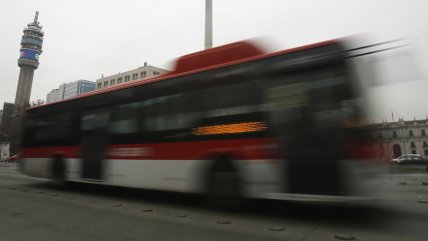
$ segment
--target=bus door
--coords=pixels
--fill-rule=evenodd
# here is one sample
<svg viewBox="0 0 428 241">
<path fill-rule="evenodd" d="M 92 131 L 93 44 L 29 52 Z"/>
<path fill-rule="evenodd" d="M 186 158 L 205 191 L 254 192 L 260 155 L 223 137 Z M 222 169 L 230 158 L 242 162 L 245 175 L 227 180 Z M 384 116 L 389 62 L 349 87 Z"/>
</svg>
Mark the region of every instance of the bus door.
<svg viewBox="0 0 428 241">
<path fill-rule="evenodd" d="M 81 139 L 81 147 L 82 167 L 81 178 L 88 179 L 103 180 L 103 160 L 105 156 L 106 149 L 108 138 L 108 133 L 110 114 L 107 110 L 103 111 L 92 111 L 83 113 L 81 117 L 81 131 L 80 135 Z"/>
<path fill-rule="evenodd" d="M 302 70 L 278 75 L 269 80 L 268 89 L 266 90 L 270 116 L 270 124 L 279 138 L 286 169 L 284 177 L 287 186 L 285 191 L 291 193 L 337 195 L 342 194 L 339 165 L 339 161 L 343 147 L 343 137 L 342 119 L 346 112 L 343 104 L 345 99 L 350 97 L 349 87 L 345 83 L 345 77 L 341 74 L 340 67 L 332 65 L 327 67 Z"/>
</svg>

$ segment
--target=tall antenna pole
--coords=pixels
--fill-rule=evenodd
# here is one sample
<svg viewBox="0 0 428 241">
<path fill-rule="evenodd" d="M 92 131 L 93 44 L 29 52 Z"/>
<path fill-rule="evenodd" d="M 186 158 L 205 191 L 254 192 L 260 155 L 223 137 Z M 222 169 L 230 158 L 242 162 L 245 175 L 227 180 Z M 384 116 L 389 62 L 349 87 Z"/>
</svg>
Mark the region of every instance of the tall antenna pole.
<svg viewBox="0 0 428 241">
<path fill-rule="evenodd" d="M 212 47 L 212 0 L 206 0 L 205 17 L 205 49 L 213 48 Z"/>
<path fill-rule="evenodd" d="M 38 19 L 39 12 L 37 10 L 36 12 L 34 20 L 34 23 L 37 23 Z"/>
</svg>

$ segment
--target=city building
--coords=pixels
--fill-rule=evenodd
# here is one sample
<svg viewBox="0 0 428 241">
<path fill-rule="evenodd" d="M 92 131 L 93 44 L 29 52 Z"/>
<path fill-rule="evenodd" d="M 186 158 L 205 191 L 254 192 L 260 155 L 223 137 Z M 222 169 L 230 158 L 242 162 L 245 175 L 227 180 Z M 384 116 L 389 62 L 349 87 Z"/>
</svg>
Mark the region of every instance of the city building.
<svg viewBox="0 0 428 241">
<path fill-rule="evenodd" d="M 18 65 L 20 68 L 18 83 L 15 99 L 15 108 L 21 109 L 26 108 L 29 104 L 34 73 L 34 70 L 38 68 L 39 64 L 39 57 L 42 52 L 42 47 L 44 34 L 42 30 L 42 27 L 38 21 L 38 11 L 37 11 L 33 22 L 26 25 L 28 26 L 23 30 L 23 34 L 21 42 L 20 57 L 18 60 Z"/>
<path fill-rule="evenodd" d="M 50 103 L 66 99 L 71 98 L 84 93 L 95 90 L 95 82 L 90 81 L 81 79 L 83 80 L 80 80 L 68 83 L 61 84 L 58 89 L 54 89 L 50 92 L 47 95 L 46 99 L 46 103 Z"/>
<path fill-rule="evenodd" d="M 159 75 L 168 73 L 169 71 L 164 69 L 148 65 L 145 61 L 144 66 L 143 66 L 136 69 L 113 75 L 105 77 L 104 76 L 96 81 L 96 89 L 100 89 L 124 83 L 131 81 L 140 80 L 148 78 Z"/>
<path fill-rule="evenodd" d="M 58 89 L 54 89 L 50 92 L 47 95 L 46 99 L 46 103 L 50 103 L 62 100 L 64 99 L 64 96 L 65 84 L 61 84 Z"/>
<path fill-rule="evenodd" d="M 95 82 L 90 81 L 86 80 L 80 80 L 72 82 L 65 84 L 64 91 L 64 97 L 62 98 L 66 99 L 71 98 L 84 93 L 95 90 Z"/>
<path fill-rule="evenodd" d="M 398 157 L 405 154 L 418 154 L 428 159 L 428 117 L 424 120 L 417 120 L 405 121 L 402 117 L 397 121 L 380 123 L 369 125 L 368 129 L 376 140 L 377 150 L 376 155 L 380 158 L 388 160 Z"/>
<path fill-rule="evenodd" d="M 5 102 L 3 106 L 3 108 L 0 112 L 0 131 L 3 132 L 8 132 L 11 126 L 14 110 L 14 104 Z"/>
</svg>

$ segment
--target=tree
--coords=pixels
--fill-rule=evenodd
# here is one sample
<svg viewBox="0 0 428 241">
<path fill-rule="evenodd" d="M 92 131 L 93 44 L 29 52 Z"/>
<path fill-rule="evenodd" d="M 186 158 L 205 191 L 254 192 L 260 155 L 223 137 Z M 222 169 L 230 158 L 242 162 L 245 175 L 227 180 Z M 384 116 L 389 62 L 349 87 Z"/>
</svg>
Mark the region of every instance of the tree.
<svg viewBox="0 0 428 241">
<path fill-rule="evenodd" d="M 22 121 L 25 108 L 15 106 L 14 112 L 12 118 L 10 126 L 7 132 L 9 135 L 10 143 L 11 141 L 10 150 L 11 154 L 15 154 L 19 152 L 21 141 L 21 135 Z"/>
<path fill-rule="evenodd" d="M 14 154 L 18 152 L 20 148 L 22 140 L 21 141 L 23 126 L 23 117 L 25 113 L 25 109 L 32 107 L 43 105 L 46 102 L 40 99 L 36 99 L 38 100 L 34 100 L 24 106 L 17 106 L 15 105 L 13 114 L 10 126 L 9 127 L 5 132 L 7 133 L 9 137 L 9 141 L 11 142 L 10 151 Z"/>
<path fill-rule="evenodd" d="M 31 101 L 30 107 L 34 107 L 37 106 L 42 105 L 46 102 L 44 100 L 38 99 L 37 100 L 33 101 L 35 100 Z"/>
</svg>

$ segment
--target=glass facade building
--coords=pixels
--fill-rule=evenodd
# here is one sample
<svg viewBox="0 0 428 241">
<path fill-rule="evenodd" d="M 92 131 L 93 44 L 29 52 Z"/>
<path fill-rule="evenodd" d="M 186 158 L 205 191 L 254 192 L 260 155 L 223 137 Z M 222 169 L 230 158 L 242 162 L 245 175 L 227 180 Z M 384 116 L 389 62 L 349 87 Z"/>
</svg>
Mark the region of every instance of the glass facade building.
<svg viewBox="0 0 428 241">
<path fill-rule="evenodd" d="M 90 81 L 86 80 L 79 80 L 77 81 L 76 81 L 65 84 L 60 85 L 59 89 L 55 89 L 50 92 L 47 96 L 46 101 L 46 103 L 49 103 L 59 101 L 65 99 L 71 98 L 84 93 L 95 90 L 95 82 Z"/>
</svg>

